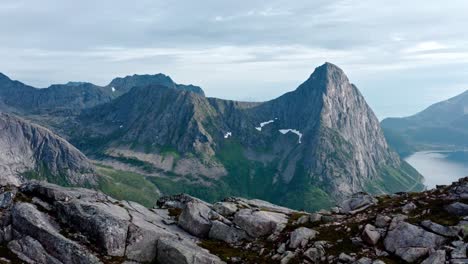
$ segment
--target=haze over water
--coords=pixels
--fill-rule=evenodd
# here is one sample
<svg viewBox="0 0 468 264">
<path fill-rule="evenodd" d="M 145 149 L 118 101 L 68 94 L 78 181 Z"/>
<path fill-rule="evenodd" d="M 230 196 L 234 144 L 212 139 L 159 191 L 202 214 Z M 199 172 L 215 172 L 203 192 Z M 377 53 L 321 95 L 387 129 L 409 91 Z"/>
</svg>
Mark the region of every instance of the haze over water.
<svg viewBox="0 0 468 264">
<path fill-rule="evenodd" d="M 468 163 L 461 160 L 456 160 L 449 157 L 449 152 L 427 151 L 423 151 L 415 153 L 407 158 L 405 160 L 423 175 L 425 179 L 424 183 L 429 189 L 433 188 L 437 185 L 444 185 L 449 184 L 463 177 L 468 176 Z"/>
</svg>

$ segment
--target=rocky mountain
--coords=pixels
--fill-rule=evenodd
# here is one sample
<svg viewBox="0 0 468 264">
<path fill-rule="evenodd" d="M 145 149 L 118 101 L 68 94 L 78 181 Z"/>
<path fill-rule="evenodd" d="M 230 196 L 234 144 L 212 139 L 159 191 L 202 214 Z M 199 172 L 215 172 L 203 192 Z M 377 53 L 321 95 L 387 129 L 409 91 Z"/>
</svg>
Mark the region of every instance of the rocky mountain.
<svg viewBox="0 0 468 264">
<path fill-rule="evenodd" d="M 108 102 L 131 89 L 135 86 L 162 85 L 176 89 L 187 90 L 203 94 L 203 90 L 198 86 L 177 84 L 169 77 L 161 74 L 151 75 L 138 75 L 128 76 L 124 78 L 117 78 L 111 81 L 109 85 L 103 87 L 85 82 L 70 82 L 66 84 L 62 84 L 52 85 L 47 88 L 39 89 L 29 86 L 18 81 L 14 81 L 0 73 L 0 110 L 5 111 L 18 113 L 24 115 L 33 115 L 39 119 L 45 115 L 56 117 L 75 115 L 79 114 L 82 110 Z M 45 124 L 49 124 L 46 120 Z"/>
<path fill-rule="evenodd" d="M 118 93 L 123 94 L 129 91 L 134 87 L 142 87 L 154 85 L 159 85 L 179 90 L 190 91 L 204 96 L 204 91 L 200 87 L 192 85 L 188 85 L 178 84 L 173 81 L 170 77 L 163 74 L 147 75 L 138 75 L 136 74 L 131 76 L 127 76 L 123 78 L 116 78 L 112 80 L 110 84 L 106 86 Z"/>
<path fill-rule="evenodd" d="M 87 189 L 61 187 L 43 182 L 30 182 L 17 187 L 2 187 L 0 191 L 0 233 L 1 263 L 124 263 L 205 264 L 238 263 L 343 263 L 363 264 L 408 263 L 439 264 L 467 262 L 468 212 L 468 177 L 448 186 L 441 186 L 436 189 L 419 193 L 403 193 L 373 197 L 365 193 L 357 193 L 344 200 L 340 207 L 334 207 L 329 211 L 324 210 L 314 213 L 293 210 L 263 201 L 233 197 L 211 204 L 187 195 L 175 195 L 161 198 L 155 207 L 149 209 L 133 202 L 115 200 L 101 193 Z"/>
<path fill-rule="evenodd" d="M 382 121 L 382 126 L 387 134 L 398 134 L 400 140 L 392 140 L 391 144 L 397 149 L 401 151 L 401 146 L 412 146 L 413 148 L 426 149 L 442 148 L 447 149 L 456 149 L 468 147 L 468 91 L 447 100 L 434 104 L 421 112 L 409 117 L 401 118 L 388 118 Z M 402 140 L 407 143 L 401 145 Z"/>
<path fill-rule="evenodd" d="M 106 165 L 139 173 L 149 178 L 164 193 L 183 191 L 210 200 L 223 197 L 227 194 L 239 196 L 254 197 L 297 208 L 314 209 L 326 207 L 352 193 L 365 190 L 375 193 L 384 193 L 408 190 L 422 190 L 421 176 L 388 147 L 377 119 L 356 87 L 350 83 L 343 71 L 333 64 L 327 63 L 316 69 L 309 79 L 295 90 L 271 101 L 260 103 L 237 102 L 206 97 L 202 94 L 163 86 L 138 86 L 108 103 L 84 110 L 79 117 L 64 123 L 62 129 L 73 144 Z"/>
<path fill-rule="evenodd" d="M 0 158 L 0 184 L 4 186 L 7 185 L 18 185 L 27 178 L 48 179 L 64 185 L 70 185 L 91 186 L 96 185 L 96 177 L 94 167 L 82 153 L 66 141 L 45 128 L 30 123 L 24 120 L 9 114 L 0 113 Z"/>
</svg>

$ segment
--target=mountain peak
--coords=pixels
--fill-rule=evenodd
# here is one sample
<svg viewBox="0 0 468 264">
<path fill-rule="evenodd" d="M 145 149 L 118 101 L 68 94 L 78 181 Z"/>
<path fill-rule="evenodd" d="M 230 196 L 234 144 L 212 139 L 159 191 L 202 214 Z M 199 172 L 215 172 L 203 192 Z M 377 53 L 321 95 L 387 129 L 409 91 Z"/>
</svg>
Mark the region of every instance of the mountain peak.
<svg viewBox="0 0 468 264">
<path fill-rule="evenodd" d="M 347 77 L 343 70 L 337 66 L 331 63 L 327 62 L 322 65 L 316 68 L 312 74 L 310 78 L 312 79 L 321 80 L 335 80 L 335 81 L 347 79 Z"/>
<path fill-rule="evenodd" d="M 156 74 L 152 75 L 147 74 L 141 75 L 136 74 L 123 77 L 116 78 L 112 80 L 108 87 L 112 87 L 119 91 L 123 93 L 128 92 L 131 88 L 139 86 L 149 86 L 160 85 L 171 88 L 176 89 L 191 91 L 199 94 L 204 95 L 203 91 L 200 87 L 192 85 L 184 85 L 175 83 L 170 77 L 161 73 Z"/>
</svg>

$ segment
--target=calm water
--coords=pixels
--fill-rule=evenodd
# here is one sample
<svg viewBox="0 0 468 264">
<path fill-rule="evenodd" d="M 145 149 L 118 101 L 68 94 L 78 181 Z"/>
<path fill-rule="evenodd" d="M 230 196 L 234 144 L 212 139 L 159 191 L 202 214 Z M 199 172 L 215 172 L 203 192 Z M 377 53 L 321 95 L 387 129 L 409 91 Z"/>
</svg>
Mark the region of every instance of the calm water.
<svg viewBox="0 0 468 264">
<path fill-rule="evenodd" d="M 468 176 L 468 162 L 466 159 L 468 152 L 449 152 L 427 151 L 418 152 L 404 159 L 422 174 L 425 178 L 425 185 L 429 188 L 433 188 L 437 185 L 443 185 L 452 183 L 462 177 Z"/>
</svg>

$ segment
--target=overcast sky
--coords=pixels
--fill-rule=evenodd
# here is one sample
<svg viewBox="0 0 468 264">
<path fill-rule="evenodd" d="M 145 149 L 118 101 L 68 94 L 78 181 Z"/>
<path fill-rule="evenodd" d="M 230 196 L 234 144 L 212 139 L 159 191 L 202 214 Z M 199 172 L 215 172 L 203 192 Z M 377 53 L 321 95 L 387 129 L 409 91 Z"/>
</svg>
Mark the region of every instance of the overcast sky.
<svg viewBox="0 0 468 264">
<path fill-rule="evenodd" d="M 351 81 L 357 85 L 379 117 L 410 115 L 437 101 L 451 97 L 468 89 L 468 0 L 441 0 L 355 0 L 312 0 L 228 1 L 224 0 L 172 1 L 143 0 L 135 1 L 113 0 L 0 0 L 0 71 L 13 78 L 38 87 L 45 87 L 53 83 L 64 83 L 68 81 L 88 81 L 105 86 L 112 78 L 137 73 L 165 73 L 179 83 L 191 83 L 202 86 L 208 96 L 241 100 L 268 100 L 294 89 L 309 76 L 316 67 L 328 60 L 344 69 Z"/>
</svg>

